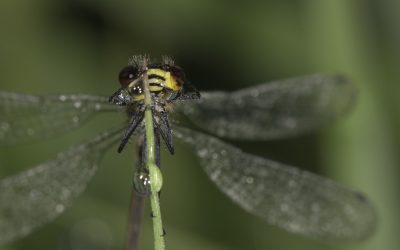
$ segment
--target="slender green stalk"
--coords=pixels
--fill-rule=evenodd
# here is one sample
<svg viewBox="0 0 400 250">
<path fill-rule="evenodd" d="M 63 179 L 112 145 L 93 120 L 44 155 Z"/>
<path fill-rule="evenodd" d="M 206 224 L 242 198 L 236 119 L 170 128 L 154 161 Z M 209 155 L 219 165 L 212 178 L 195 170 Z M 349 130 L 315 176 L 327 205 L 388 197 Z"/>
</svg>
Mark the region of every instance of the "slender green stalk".
<svg viewBox="0 0 400 250">
<path fill-rule="evenodd" d="M 160 191 L 162 184 L 162 177 L 161 173 L 159 169 L 156 165 L 155 154 L 155 139 L 153 123 L 151 105 L 152 107 L 152 101 L 151 94 L 149 90 L 149 86 L 147 73 L 145 73 L 143 77 L 145 103 L 146 107 L 145 114 L 145 122 L 147 153 L 147 161 L 145 164 L 149 171 L 150 177 L 150 185 L 151 189 L 150 202 L 151 206 L 153 223 L 154 239 L 154 244 L 155 250 L 164 250 L 165 248 L 164 232 L 162 224 L 159 196 L 158 192 Z"/>
</svg>

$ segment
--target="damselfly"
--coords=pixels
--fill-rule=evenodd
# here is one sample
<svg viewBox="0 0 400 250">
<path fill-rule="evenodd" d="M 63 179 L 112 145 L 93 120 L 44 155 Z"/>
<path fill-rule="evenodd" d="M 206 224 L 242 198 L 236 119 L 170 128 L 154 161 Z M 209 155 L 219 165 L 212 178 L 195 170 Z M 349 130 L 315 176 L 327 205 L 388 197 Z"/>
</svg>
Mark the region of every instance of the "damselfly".
<svg viewBox="0 0 400 250">
<path fill-rule="evenodd" d="M 163 139 L 170 153 L 174 153 L 173 136 L 193 148 L 200 164 L 218 188 L 244 209 L 270 223 L 288 231 L 322 239 L 339 240 L 361 240 L 370 235 L 375 225 L 375 212 L 365 197 L 333 181 L 288 165 L 249 154 L 223 141 L 217 137 L 239 140 L 264 140 L 284 138 L 309 132 L 325 125 L 346 113 L 353 103 L 355 92 L 354 85 L 342 76 L 320 74 L 266 83 L 233 92 L 206 92 L 200 93 L 189 84 L 181 68 L 175 65 L 171 59 L 165 58 L 159 63 L 151 63 L 145 68 L 141 68 L 140 60 L 135 60 L 120 72 L 121 88 L 109 98 L 84 94 L 45 96 L 38 96 L 5 92 L 0 92 L 0 145 L 6 145 L 50 137 L 76 129 L 100 113 L 124 112 L 129 119 L 119 128 L 104 132 L 88 142 L 71 148 L 61 153 L 54 159 L 15 175 L 6 177 L 0 181 L 0 243 L 6 243 L 26 235 L 60 215 L 84 189 L 97 170 L 97 166 L 105 151 L 111 148 L 121 152 L 133 133 L 139 138 L 143 132 L 143 112 L 146 108 L 142 103 L 141 74 L 147 73 L 153 100 L 154 126 L 158 143 Z M 182 127 L 169 117 L 180 113 L 205 132 Z"/>
</svg>

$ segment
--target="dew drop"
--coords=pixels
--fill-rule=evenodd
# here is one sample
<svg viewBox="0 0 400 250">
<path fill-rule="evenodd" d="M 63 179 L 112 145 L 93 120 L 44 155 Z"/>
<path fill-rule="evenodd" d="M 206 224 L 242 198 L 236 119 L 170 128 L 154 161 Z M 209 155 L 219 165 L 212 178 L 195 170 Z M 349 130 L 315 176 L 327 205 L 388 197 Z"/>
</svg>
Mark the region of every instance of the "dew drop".
<svg viewBox="0 0 400 250">
<path fill-rule="evenodd" d="M 57 204 L 55 208 L 56 212 L 58 213 L 62 213 L 63 212 L 65 208 L 64 205 L 60 204 Z"/>
<path fill-rule="evenodd" d="M 149 196 L 151 192 L 150 179 L 150 175 L 147 169 L 143 166 L 141 166 L 135 171 L 133 179 L 133 185 L 135 190 L 140 194 L 147 196 Z"/>
<path fill-rule="evenodd" d="M 213 161 L 214 160 L 218 160 L 219 156 L 217 153 L 213 153 L 212 156 Z"/>
<path fill-rule="evenodd" d="M 74 104 L 74 107 L 78 109 L 82 106 L 82 102 L 78 101 L 77 100 Z"/>
<path fill-rule="evenodd" d="M 59 100 L 62 101 L 66 101 L 67 97 L 65 95 L 61 95 L 60 97 L 59 95 Z"/>
<path fill-rule="evenodd" d="M 206 157 L 208 153 L 208 149 L 205 148 L 198 151 L 198 153 L 199 157 L 202 158 Z"/>
<path fill-rule="evenodd" d="M 250 176 L 246 177 L 246 183 L 249 184 L 253 184 L 254 180 L 254 178 Z"/>
</svg>

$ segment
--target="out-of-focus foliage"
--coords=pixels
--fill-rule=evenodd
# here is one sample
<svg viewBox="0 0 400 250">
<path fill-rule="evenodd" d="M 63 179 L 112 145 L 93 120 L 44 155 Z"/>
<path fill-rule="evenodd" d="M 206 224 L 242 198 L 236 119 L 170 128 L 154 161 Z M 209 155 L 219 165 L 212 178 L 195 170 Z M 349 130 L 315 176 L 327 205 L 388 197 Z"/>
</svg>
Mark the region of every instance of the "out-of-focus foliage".
<svg viewBox="0 0 400 250">
<path fill-rule="evenodd" d="M 393 1 L 190 1 L 77 1 L 1 1 L 0 6 L 0 91 L 16 91 L 37 94 L 72 93 L 78 92 L 110 95 L 117 87 L 116 75 L 132 54 L 147 53 L 154 56 L 169 54 L 183 67 L 192 83 L 202 90 L 220 89 L 231 90 L 269 80 L 318 72 L 342 72 L 352 78 L 359 87 L 359 101 L 352 114 L 326 130 L 296 139 L 264 143 L 236 143 L 244 150 L 329 176 L 367 194 L 375 204 L 379 214 L 380 223 L 373 238 L 364 243 L 353 245 L 323 243 L 290 234 L 265 224 L 238 208 L 215 188 L 186 149 L 178 145 L 176 156 L 163 155 L 163 169 L 165 184 L 161 199 L 169 249 L 378 249 L 393 250 L 399 247 L 400 215 L 399 183 L 400 109 L 399 95 L 400 35 L 400 3 Z M 63 216 L 27 238 L 1 248 L 9 250 L 26 249 L 122 249 L 125 238 L 133 162 L 133 156 L 111 152 L 102 164 L 99 172 L 87 190 Z M 92 135 L 108 125 L 100 118 L 79 132 L 34 144 L 0 149 L 0 176 L 6 176 L 53 157 L 55 153 Z M 142 238 L 143 249 L 152 249 L 150 212 L 147 212 Z"/>
</svg>

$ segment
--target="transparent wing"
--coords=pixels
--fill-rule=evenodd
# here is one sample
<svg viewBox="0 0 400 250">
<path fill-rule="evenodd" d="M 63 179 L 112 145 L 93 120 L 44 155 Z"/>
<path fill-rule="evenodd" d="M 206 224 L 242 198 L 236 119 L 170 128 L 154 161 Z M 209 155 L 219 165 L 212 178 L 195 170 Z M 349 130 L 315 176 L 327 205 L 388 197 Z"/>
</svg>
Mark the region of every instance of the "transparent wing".
<svg viewBox="0 0 400 250">
<path fill-rule="evenodd" d="M 365 197 L 348 189 L 341 185 L 330 180 L 302 170 L 276 162 L 245 153 L 240 150 L 213 137 L 183 128 L 176 128 L 175 135 L 184 142 L 193 146 L 202 166 L 211 179 L 223 192 L 244 209 L 251 213 L 260 217 L 269 223 L 282 228 L 288 231 L 327 240 L 355 241 L 365 239 L 372 233 L 376 223 L 375 211 Z"/>
<path fill-rule="evenodd" d="M 282 138 L 308 132 L 325 125 L 348 111 L 355 99 L 355 86 L 342 76 L 321 74 L 267 83 L 230 93 L 224 92 L 218 92 L 202 93 L 200 100 L 178 106 L 195 124 L 208 131 L 219 136 L 234 139 L 267 139 Z"/>
<path fill-rule="evenodd" d="M 0 181 L 0 244 L 6 243 L 28 234 L 40 226 L 52 220 L 64 211 L 64 209 L 70 205 L 73 199 L 79 195 L 85 188 L 87 184 L 97 170 L 97 164 L 107 149 L 121 138 L 122 134 L 116 131 L 100 134 L 88 143 L 74 147 L 58 155 L 56 159 L 39 165 L 16 175 L 5 178 Z"/>
<path fill-rule="evenodd" d="M 47 96 L 37 96 L 5 92 L 0 92 L 0 145 L 15 143 L 20 143 L 43 138 L 74 129 L 82 125 L 96 114 L 103 112 L 115 111 L 119 109 L 117 106 L 109 104 L 107 98 L 87 95 L 69 95 Z"/>
</svg>

